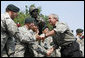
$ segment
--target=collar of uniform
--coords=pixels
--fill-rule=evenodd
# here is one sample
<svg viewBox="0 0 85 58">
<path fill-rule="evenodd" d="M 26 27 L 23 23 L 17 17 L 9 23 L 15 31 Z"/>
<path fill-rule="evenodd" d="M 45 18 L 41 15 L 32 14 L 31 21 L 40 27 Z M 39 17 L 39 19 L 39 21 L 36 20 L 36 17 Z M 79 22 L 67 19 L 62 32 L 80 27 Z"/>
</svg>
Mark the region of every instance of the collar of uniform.
<svg viewBox="0 0 85 58">
<path fill-rule="evenodd" d="M 22 26 L 27 30 L 29 30 L 26 25 Z"/>
<path fill-rule="evenodd" d="M 5 13 L 6 19 L 11 19 L 9 14 L 7 12 Z"/>
<path fill-rule="evenodd" d="M 80 38 L 80 36 L 78 35 L 76 35 L 76 38 Z"/>
<path fill-rule="evenodd" d="M 56 22 L 55 26 L 57 26 L 59 22 Z"/>
<path fill-rule="evenodd" d="M 32 29 L 28 29 L 26 25 L 22 26 L 27 30 L 30 30 L 28 31 L 33 32 L 33 30 Z"/>
<path fill-rule="evenodd" d="M 33 36 L 34 32 L 32 29 L 29 29 L 29 31 Z"/>
</svg>

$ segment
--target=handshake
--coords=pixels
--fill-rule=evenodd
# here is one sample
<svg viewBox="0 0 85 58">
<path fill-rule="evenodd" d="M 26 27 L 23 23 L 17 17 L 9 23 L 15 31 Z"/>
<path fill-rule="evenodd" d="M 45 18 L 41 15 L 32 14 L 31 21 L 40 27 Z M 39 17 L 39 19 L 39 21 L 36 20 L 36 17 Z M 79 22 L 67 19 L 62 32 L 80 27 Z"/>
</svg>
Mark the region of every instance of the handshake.
<svg viewBox="0 0 85 58">
<path fill-rule="evenodd" d="M 42 40 L 43 43 L 46 37 L 46 35 L 44 34 L 38 35 L 37 33 L 36 38 L 38 40 Z M 54 50 L 53 46 L 52 48 L 48 49 L 46 55 L 49 56 L 50 56 L 53 51 L 54 51 Z"/>
<path fill-rule="evenodd" d="M 41 34 L 41 35 L 36 34 L 36 40 L 42 40 L 42 43 L 44 41 L 46 37 L 45 34 Z"/>
</svg>

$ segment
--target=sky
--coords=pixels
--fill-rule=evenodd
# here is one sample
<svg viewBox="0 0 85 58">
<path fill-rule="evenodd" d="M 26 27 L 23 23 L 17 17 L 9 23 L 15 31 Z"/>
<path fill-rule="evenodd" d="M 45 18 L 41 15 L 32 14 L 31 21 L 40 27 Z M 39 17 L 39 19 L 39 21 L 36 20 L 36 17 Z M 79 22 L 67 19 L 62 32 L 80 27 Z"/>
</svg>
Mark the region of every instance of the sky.
<svg viewBox="0 0 85 58">
<path fill-rule="evenodd" d="M 25 11 L 25 5 L 29 6 L 28 7 L 29 10 L 30 5 L 35 4 L 36 7 L 41 7 L 42 11 L 40 12 L 44 15 L 47 15 L 48 17 L 48 15 L 53 13 L 58 15 L 59 17 L 59 21 L 67 23 L 70 29 L 74 31 L 73 33 L 76 34 L 76 32 L 75 32 L 77 28 L 85 29 L 84 28 L 84 1 L 1 1 L 1 13 L 5 13 L 5 8 L 6 8 L 8 4 L 13 4 L 21 9 L 19 10 L 21 11 Z"/>
</svg>

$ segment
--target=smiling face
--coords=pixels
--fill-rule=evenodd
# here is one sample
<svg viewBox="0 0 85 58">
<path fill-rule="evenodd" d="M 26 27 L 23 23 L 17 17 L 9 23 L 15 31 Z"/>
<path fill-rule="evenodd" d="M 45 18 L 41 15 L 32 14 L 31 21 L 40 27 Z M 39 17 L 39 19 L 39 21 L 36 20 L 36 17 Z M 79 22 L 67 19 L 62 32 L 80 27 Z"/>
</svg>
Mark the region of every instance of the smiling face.
<svg viewBox="0 0 85 58">
<path fill-rule="evenodd" d="M 54 15 L 50 15 L 48 16 L 49 22 L 50 24 L 54 26 L 58 20 Z"/>
</svg>

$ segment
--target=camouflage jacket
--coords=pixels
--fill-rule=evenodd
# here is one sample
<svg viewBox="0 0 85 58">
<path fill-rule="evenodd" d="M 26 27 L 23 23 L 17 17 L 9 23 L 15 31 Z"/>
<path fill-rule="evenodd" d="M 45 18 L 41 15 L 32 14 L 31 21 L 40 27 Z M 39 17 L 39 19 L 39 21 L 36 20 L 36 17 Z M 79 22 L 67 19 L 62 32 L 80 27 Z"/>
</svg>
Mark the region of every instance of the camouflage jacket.
<svg viewBox="0 0 85 58">
<path fill-rule="evenodd" d="M 7 39 L 10 37 L 14 37 L 12 36 L 17 37 L 19 38 L 19 36 L 17 36 L 18 30 L 18 29 L 15 22 L 11 19 L 8 13 L 4 13 L 6 14 L 1 14 L 1 52 L 3 50 L 5 43 L 6 45 Z"/>
</svg>

